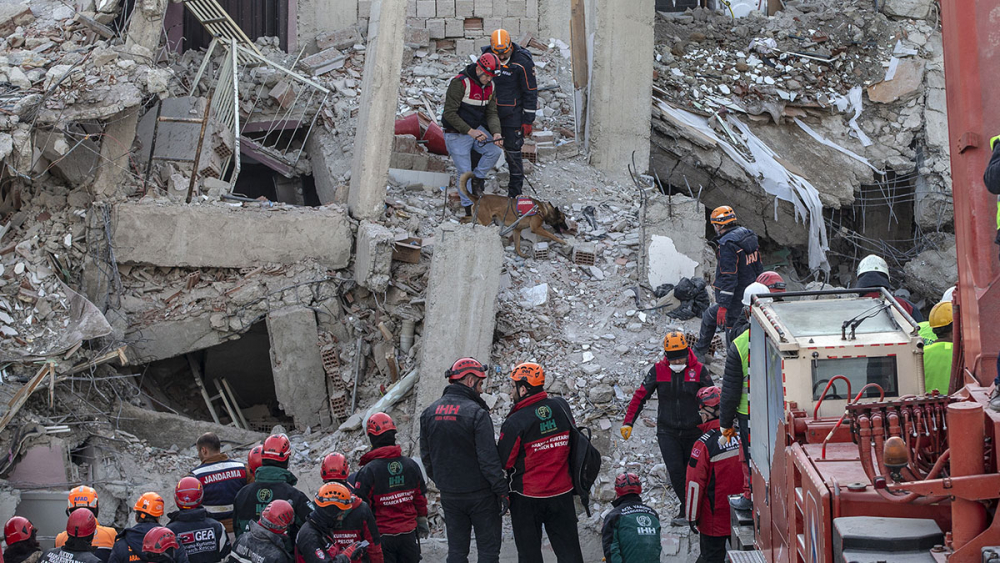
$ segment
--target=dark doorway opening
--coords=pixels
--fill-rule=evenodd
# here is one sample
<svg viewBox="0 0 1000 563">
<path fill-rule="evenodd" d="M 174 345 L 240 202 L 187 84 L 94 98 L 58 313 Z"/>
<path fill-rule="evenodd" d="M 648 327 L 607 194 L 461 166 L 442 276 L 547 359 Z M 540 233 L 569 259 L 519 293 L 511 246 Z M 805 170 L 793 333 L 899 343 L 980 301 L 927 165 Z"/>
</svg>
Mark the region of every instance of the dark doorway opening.
<svg viewBox="0 0 1000 563">
<path fill-rule="evenodd" d="M 253 42 L 260 37 L 278 37 L 280 48 L 287 52 L 288 46 L 288 25 L 289 17 L 288 0 L 217 0 L 222 8 Z M 183 18 L 183 37 L 182 50 L 207 48 L 212 40 L 211 36 L 189 10 L 185 10 Z"/>
</svg>

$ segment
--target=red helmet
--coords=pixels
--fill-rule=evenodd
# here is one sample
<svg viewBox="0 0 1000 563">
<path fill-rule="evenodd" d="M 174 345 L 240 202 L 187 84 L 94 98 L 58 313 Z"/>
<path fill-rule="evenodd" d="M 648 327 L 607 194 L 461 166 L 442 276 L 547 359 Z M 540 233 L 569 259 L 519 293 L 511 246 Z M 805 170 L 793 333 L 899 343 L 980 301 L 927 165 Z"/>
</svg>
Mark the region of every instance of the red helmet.
<svg viewBox="0 0 1000 563">
<path fill-rule="evenodd" d="M 248 470 L 252 476 L 258 467 L 259 468 L 262 464 L 262 456 L 263 446 L 257 445 L 251 449 L 248 455 Z"/>
<path fill-rule="evenodd" d="M 474 375 L 480 378 L 485 378 L 486 374 L 485 367 L 480 362 L 473 358 L 469 357 L 457 359 L 450 369 L 445 372 L 446 377 L 451 381 L 459 380 L 470 374 Z"/>
<path fill-rule="evenodd" d="M 321 477 L 324 482 L 335 481 L 342 481 L 347 479 L 349 475 L 349 464 L 346 458 L 343 454 L 335 452 L 327 455 L 323 460 L 321 468 Z"/>
<path fill-rule="evenodd" d="M 176 506 L 181 509 L 192 509 L 200 507 L 202 504 L 204 493 L 202 484 L 197 478 L 190 476 L 186 476 L 180 480 L 175 488 L 174 497 Z"/>
<path fill-rule="evenodd" d="M 368 420 L 366 428 L 366 434 L 377 436 L 391 430 L 395 431 L 396 427 L 390 416 L 382 412 L 376 412 Z"/>
<path fill-rule="evenodd" d="M 272 435 L 265 439 L 262 449 L 261 456 L 262 460 L 268 460 L 280 462 L 285 462 L 289 459 L 291 452 L 291 446 L 289 440 L 286 435 L 282 434 Z"/>
<path fill-rule="evenodd" d="M 76 508 L 70 515 L 67 522 L 66 529 L 67 534 L 72 537 L 83 538 L 96 534 L 97 522 L 96 518 L 91 510 L 87 508 Z"/>
<path fill-rule="evenodd" d="M 277 499 L 268 504 L 262 512 L 259 520 L 259 524 L 269 531 L 280 534 L 285 534 L 288 527 L 293 523 L 295 516 L 294 509 L 288 501 L 281 499 Z"/>
<path fill-rule="evenodd" d="M 628 472 L 619 474 L 616 478 L 614 485 L 616 497 L 620 497 L 626 494 L 634 493 L 635 494 L 641 494 L 642 490 L 642 486 L 638 476 L 634 473 Z"/>
<path fill-rule="evenodd" d="M 477 67 L 491 77 L 496 77 L 497 71 L 501 64 L 499 58 L 493 52 L 486 52 L 480 56 L 477 62 Z"/>
<path fill-rule="evenodd" d="M 146 533 L 143 540 L 142 549 L 143 553 L 161 554 L 165 553 L 168 549 L 178 549 L 179 545 L 176 537 L 173 531 L 165 527 L 159 526 L 151 529 Z"/>
<path fill-rule="evenodd" d="M 757 277 L 756 282 L 761 283 L 767 286 L 771 293 L 785 292 L 786 288 L 785 280 L 776 272 L 772 271 L 765 271 Z"/>
<path fill-rule="evenodd" d="M 721 401 L 721 391 L 718 386 L 703 387 L 698 391 L 697 396 L 699 408 L 710 408 L 719 406 Z"/>
<path fill-rule="evenodd" d="M 30 539 L 36 530 L 30 521 L 26 518 L 19 516 L 15 516 L 8 520 L 4 527 L 4 539 L 8 545 Z"/>
</svg>

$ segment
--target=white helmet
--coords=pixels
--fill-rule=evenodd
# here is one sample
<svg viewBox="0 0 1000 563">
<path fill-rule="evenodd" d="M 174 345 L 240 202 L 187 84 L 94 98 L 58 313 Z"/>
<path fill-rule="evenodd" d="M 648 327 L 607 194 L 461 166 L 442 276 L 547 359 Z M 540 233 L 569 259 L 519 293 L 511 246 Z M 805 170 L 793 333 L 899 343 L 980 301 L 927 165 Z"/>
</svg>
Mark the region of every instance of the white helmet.
<svg viewBox="0 0 1000 563">
<path fill-rule="evenodd" d="M 862 259 L 859 263 L 857 270 L 857 276 L 860 276 L 865 273 L 870 272 L 879 272 L 885 274 L 888 279 L 890 276 L 889 269 L 887 263 L 882 257 L 872 254 Z"/>
<path fill-rule="evenodd" d="M 770 294 L 770 289 L 762 283 L 755 282 L 748 285 L 743 294 L 742 303 L 745 306 L 750 306 L 753 296 L 757 295 Z"/>
<path fill-rule="evenodd" d="M 952 286 L 943 293 L 941 300 L 941 302 L 952 302 L 954 299 L 954 294 L 956 290 L 956 286 Z"/>
</svg>

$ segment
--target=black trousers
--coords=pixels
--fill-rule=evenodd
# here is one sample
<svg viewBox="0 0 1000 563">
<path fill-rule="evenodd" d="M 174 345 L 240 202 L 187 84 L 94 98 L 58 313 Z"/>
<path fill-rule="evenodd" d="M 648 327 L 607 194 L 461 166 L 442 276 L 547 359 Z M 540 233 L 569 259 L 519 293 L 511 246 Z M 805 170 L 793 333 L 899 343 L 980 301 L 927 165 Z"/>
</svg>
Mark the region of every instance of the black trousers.
<svg viewBox="0 0 1000 563">
<path fill-rule="evenodd" d="M 708 536 L 704 534 L 699 534 L 700 554 L 696 563 L 725 563 L 726 557 L 726 545 L 731 536 Z"/>
<path fill-rule="evenodd" d="M 510 497 L 510 514 L 519 563 L 543 563 L 541 547 L 543 526 L 559 563 L 584 563 L 578 534 L 576 509 L 572 494 L 569 492 L 559 496 L 547 498 L 537 498 L 527 497 L 514 493 Z"/>
<path fill-rule="evenodd" d="M 686 478 L 686 472 L 692 448 L 702 433 L 698 428 L 682 429 L 684 430 L 657 428 L 657 441 L 674 491 L 681 503 L 682 512 L 685 506 Z"/>
<path fill-rule="evenodd" d="M 385 563 L 418 563 L 421 559 L 421 551 L 416 531 L 415 530 L 407 534 L 391 535 L 381 535 L 381 544 Z"/>
<path fill-rule="evenodd" d="M 498 563 L 502 533 L 502 521 L 497 497 L 491 492 L 459 494 L 441 493 L 441 501 L 445 519 L 449 553 L 447 559 L 447 563 L 467 563 L 471 539 L 471 530 L 475 530 L 478 557 L 478 561 L 484 563 Z"/>
<path fill-rule="evenodd" d="M 717 324 L 716 319 L 719 306 L 717 303 L 711 305 L 704 311 L 700 327 L 698 340 L 693 349 L 701 354 L 707 352 L 710 347 L 713 338 L 717 330 Z"/>
<path fill-rule="evenodd" d="M 521 151 L 524 141 L 521 127 L 513 127 L 501 126 L 501 132 L 504 142 L 504 153 L 509 172 L 508 197 L 515 197 L 522 194 L 524 179 L 523 155 Z M 477 167 L 481 155 L 474 150 L 470 155 L 473 170 Z"/>
</svg>

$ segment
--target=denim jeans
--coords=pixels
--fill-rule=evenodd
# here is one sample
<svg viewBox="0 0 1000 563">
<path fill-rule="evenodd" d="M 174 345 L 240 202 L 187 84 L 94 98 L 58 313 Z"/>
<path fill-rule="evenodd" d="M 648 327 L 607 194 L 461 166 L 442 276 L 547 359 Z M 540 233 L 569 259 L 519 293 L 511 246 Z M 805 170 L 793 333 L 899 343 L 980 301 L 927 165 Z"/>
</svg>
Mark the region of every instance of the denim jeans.
<svg viewBox="0 0 1000 563">
<path fill-rule="evenodd" d="M 459 178 L 463 173 L 473 170 L 475 178 L 486 178 L 486 174 L 492 169 L 502 154 L 502 149 L 490 142 L 482 146 L 474 139 L 467 134 L 447 132 L 445 136 L 446 147 L 456 167 L 456 171 Z M 476 169 L 472 170 L 471 154 L 473 150 L 482 155 Z M 463 207 L 472 205 L 471 201 L 460 192 L 461 203 Z M 492 141 L 492 135 L 483 127 L 478 128 L 485 133 Z M 471 186 L 466 186 L 467 191 L 471 192 Z"/>
</svg>

